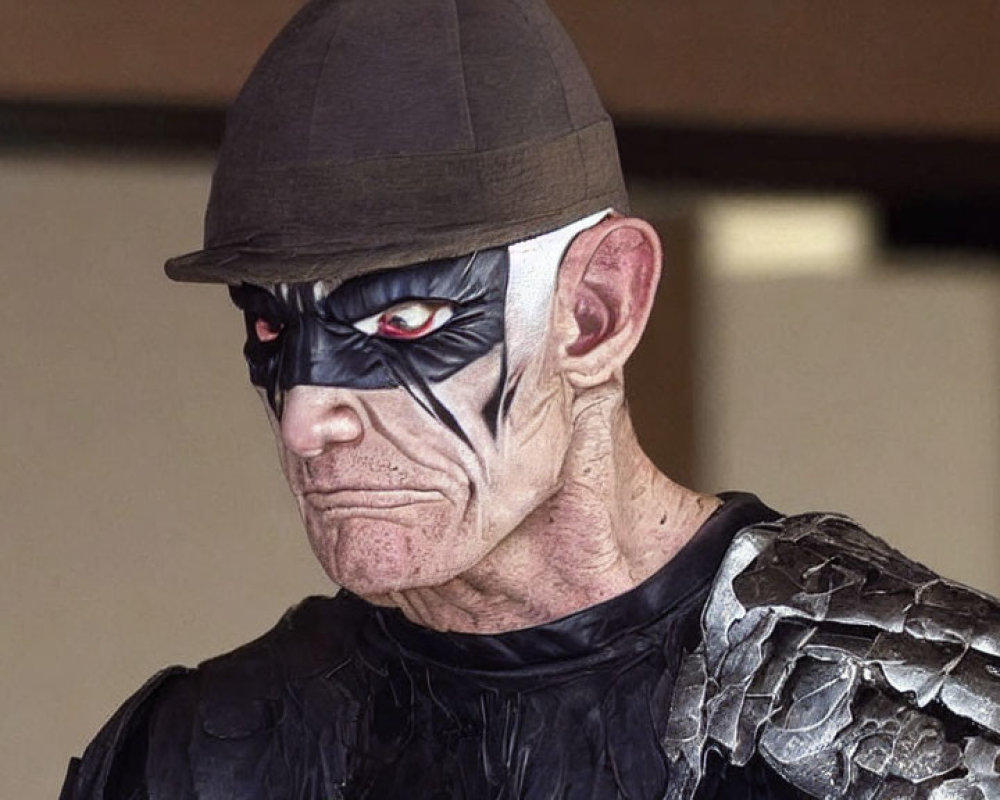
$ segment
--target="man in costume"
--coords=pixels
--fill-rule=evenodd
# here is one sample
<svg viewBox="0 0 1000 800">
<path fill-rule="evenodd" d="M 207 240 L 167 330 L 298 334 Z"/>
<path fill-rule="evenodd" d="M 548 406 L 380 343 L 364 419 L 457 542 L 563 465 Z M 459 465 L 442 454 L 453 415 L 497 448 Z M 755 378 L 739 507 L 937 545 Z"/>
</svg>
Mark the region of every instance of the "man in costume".
<svg viewBox="0 0 1000 800">
<path fill-rule="evenodd" d="M 171 668 L 154 677 L 114 715 L 66 777 L 64 798 L 685 798 L 702 797 L 1000 798 L 1000 607 L 995 601 L 936 577 L 840 516 L 816 514 L 785 518 L 749 495 L 708 496 L 683 488 L 659 473 L 638 447 L 623 401 L 622 368 L 644 329 L 660 270 L 660 243 L 646 222 L 629 217 L 611 125 L 572 46 L 540 0 L 312 0 L 266 52 L 231 111 L 207 214 L 205 250 L 167 262 L 171 278 L 227 284 L 245 318 L 250 379 L 262 396 L 311 545 L 341 594 L 304 601 L 262 638 L 193 669 Z"/>
</svg>

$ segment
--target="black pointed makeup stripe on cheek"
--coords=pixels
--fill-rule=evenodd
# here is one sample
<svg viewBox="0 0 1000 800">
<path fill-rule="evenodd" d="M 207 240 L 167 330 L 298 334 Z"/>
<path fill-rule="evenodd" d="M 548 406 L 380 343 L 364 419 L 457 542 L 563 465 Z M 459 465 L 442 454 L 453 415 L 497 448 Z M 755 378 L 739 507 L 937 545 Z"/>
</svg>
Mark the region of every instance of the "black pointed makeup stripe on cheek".
<svg viewBox="0 0 1000 800">
<path fill-rule="evenodd" d="M 283 413 L 285 394 L 287 390 L 281 387 L 279 381 L 268 381 L 266 385 L 266 390 L 268 401 L 278 420 L 281 420 Z M 279 375 L 281 374 L 285 357 L 285 352 L 283 348 L 278 350 L 275 359 L 274 371 Z"/>
<path fill-rule="evenodd" d="M 501 417 L 504 421 L 509 417 L 514 398 L 520 384 L 522 375 L 518 375 L 512 378 L 502 402 Z"/>
<path fill-rule="evenodd" d="M 384 364 L 395 376 L 400 386 L 406 390 L 422 408 L 457 436 L 471 450 L 475 451 L 468 436 L 455 417 L 440 400 L 415 368 L 401 355 L 395 352 L 385 352 Z"/>
<path fill-rule="evenodd" d="M 500 420 L 500 407 L 507 381 L 507 367 L 506 348 L 504 348 L 501 355 L 501 369 L 497 382 L 491 395 L 484 406 L 482 414 L 488 429 L 494 441 L 497 440 Z"/>
</svg>

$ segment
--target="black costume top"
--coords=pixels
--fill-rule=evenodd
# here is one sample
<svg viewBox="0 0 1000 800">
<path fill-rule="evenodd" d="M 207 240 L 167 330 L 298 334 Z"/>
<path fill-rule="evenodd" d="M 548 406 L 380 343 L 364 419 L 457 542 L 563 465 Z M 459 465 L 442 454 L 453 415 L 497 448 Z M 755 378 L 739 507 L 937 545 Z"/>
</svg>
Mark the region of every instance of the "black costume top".
<svg viewBox="0 0 1000 800">
<path fill-rule="evenodd" d="M 79 760 L 72 760 L 62 800 L 273 800 L 531 798 L 665 798 L 669 800 L 824 798 L 942 800 L 1000 800 L 1000 602 L 935 575 L 839 515 L 809 514 L 781 519 L 751 495 L 730 495 L 682 550 L 656 574 L 632 591 L 549 624 L 497 635 L 443 634 L 409 623 L 397 610 L 375 607 L 348 593 L 304 601 L 261 639 L 191 670 L 172 667 L 152 679 L 116 713 Z"/>
<path fill-rule="evenodd" d="M 683 550 L 654 576 L 632 591 L 549 624 L 497 635 L 442 634 L 410 623 L 396 610 L 375 607 L 345 591 L 333 598 L 311 598 L 289 612 L 276 628 L 252 643 L 191 670 L 176 668 L 160 673 L 127 702 L 69 771 L 62 798 L 199 798 L 215 800 L 333 800 L 337 798 L 659 798 L 667 790 L 667 764 L 661 746 L 674 680 L 683 651 L 698 644 L 699 616 L 719 564 L 734 534 L 743 527 L 778 516 L 751 495 L 731 495 Z M 756 763 L 717 777 L 721 796 L 770 798 L 794 795 L 763 766 Z"/>
</svg>

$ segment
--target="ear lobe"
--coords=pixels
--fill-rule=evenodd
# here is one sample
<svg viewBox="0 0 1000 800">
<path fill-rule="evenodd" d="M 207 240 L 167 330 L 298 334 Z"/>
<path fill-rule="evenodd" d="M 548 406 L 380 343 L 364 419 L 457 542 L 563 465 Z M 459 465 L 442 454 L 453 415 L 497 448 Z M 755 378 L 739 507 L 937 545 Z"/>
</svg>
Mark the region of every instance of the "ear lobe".
<svg viewBox="0 0 1000 800">
<path fill-rule="evenodd" d="M 598 385 L 607 381 L 622 367 L 638 343 L 646 323 L 659 277 L 662 252 L 659 240 L 654 230 L 644 221 L 632 218 L 611 217 L 578 237 L 565 258 L 559 280 L 560 304 L 566 317 L 560 327 L 565 333 L 563 367 L 571 382 L 581 388 Z"/>
</svg>

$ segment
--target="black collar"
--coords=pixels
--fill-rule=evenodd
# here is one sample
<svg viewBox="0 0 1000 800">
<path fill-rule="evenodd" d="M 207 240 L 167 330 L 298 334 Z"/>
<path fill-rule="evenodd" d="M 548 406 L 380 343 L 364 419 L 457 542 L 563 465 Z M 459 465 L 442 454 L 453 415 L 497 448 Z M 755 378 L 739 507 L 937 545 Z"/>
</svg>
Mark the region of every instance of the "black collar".
<svg viewBox="0 0 1000 800">
<path fill-rule="evenodd" d="M 529 671 L 534 678 L 550 672 L 575 671 L 612 660 L 627 658 L 662 643 L 657 633 L 658 626 L 679 612 L 692 611 L 690 604 L 695 601 L 700 607 L 722 559 L 736 533 L 749 525 L 775 520 L 781 516 L 750 493 L 722 493 L 723 502 L 682 550 L 656 573 L 630 591 L 557 620 L 529 628 L 492 635 L 437 632 L 408 621 L 398 609 L 377 608 L 374 613 L 385 636 L 408 657 L 453 669 L 483 673 Z"/>
</svg>

